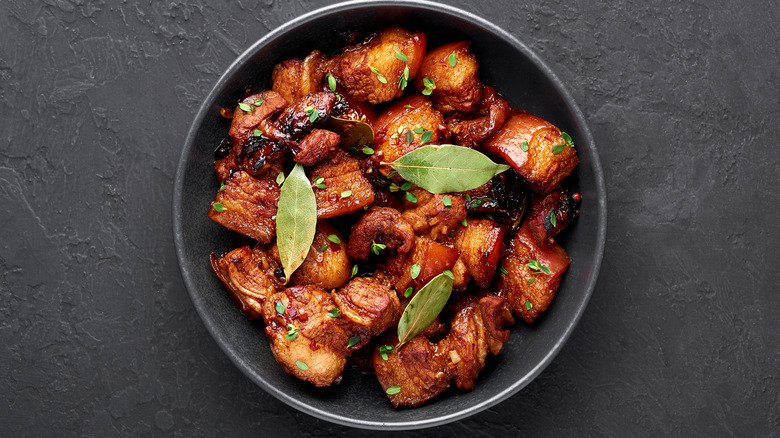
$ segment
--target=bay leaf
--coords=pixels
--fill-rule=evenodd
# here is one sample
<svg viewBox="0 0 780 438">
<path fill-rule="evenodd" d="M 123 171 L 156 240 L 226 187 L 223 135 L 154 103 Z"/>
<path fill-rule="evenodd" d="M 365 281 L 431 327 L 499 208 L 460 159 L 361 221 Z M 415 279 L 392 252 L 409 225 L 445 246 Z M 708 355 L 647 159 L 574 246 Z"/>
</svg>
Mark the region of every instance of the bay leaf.
<svg viewBox="0 0 780 438">
<path fill-rule="evenodd" d="M 292 274 L 302 263 L 307 255 L 315 235 L 317 222 L 316 207 L 316 201 L 311 184 L 306 176 L 302 165 L 298 162 L 281 185 L 276 217 L 277 237 L 277 244 L 286 279 L 290 279 Z"/>
<path fill-rule="evenodd" d="M 453 280 L 443 272 L 432 279 L 418 291 L 406 307 L 402 315 L 398 325 L 397 332 L 400 346 L 412 339 L 434 321 L 446 304 L 450 296 L 453 284 Z"/>
<path fill-rule="evenodd" d="M 363 120 L 352 120 L 339 118 L 331 116 L 328 122 L 328 128 L 337 133 L 341 136 L 340 146 L 344 148 L 356 147 L 370 144 L 374 139 L 374 132 L 371 126 Z"/>
<path fill-rule="evenodd" d="M 427 145 L 414 150 L 389 163 L 383 163 L 391 166 L 405 179 L 434 194 L 466 191 L 482 186 L 494 176 L 509 169 L 511 166 L 495 163 L 479 151 L 470 148 L 454 145 Z"/>
</svg>

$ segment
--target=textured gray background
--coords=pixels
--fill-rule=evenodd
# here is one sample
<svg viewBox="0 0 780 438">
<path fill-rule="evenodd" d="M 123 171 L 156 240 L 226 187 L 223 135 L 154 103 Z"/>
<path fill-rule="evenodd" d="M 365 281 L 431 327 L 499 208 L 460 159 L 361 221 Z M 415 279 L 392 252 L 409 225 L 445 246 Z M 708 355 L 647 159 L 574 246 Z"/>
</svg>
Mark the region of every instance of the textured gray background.
<svg viewBox="0 0 780 438">
<path fill-rule="evenodd" d="M 216 79 L 244 48 L 283 22 L 331 1 L 183 1 L 140 3 L 81 0 L 11 1 L 0 1 L 0 351 L 0 430 L 5 435 L 155 435 L 300 436 L 359 436 L 363 432 L 329 424 L 288 408 L 255 386 L 236 369 L 209 336 L 192 307 L 179 274 L 171 234 L 171 189 L 180 149 L 194 112 Z M 533 383 L 505 402 L 472 418 L 412 435 L 649 436 L 763 436 L 780 434 L 780 235 L 777 228 L 780 120 L 780 8 L 774 0 L 650 1 L 457 1 L 445 2 L 486 17 L 532 47 L 568 85 L 590 123 L 605 170 L 609 199 L 608 241 L 599 283 L 583 319 L 562 352 Z"/>
</svg>

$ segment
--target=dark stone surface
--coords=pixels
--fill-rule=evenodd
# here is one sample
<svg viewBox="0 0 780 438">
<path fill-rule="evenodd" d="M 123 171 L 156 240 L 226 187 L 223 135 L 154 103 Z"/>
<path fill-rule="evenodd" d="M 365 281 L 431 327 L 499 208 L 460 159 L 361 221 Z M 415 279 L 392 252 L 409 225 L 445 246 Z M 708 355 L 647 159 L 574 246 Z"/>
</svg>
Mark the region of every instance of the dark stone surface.
<svg viewBox="0 0 780 438">
<path fill-rule="evenodd" d="M 255 386 L 234 367 L 209 336 L 192 307 L 179 274 L 172 241 L 170 199 L 176 163 L 187 129 L 200 100 L 239 52 L 283 21 L 330 3 L 326 1 L 123 2 L 48 0 L 1 4 L 0 8 L 0 285 L 0 428 L 4 435 L 112 435 L 359 436 L 365 433 L 320 421 L 288 408 Z M 780 249 L 780 237 L 773 216 L 780 204 L 776 183 L 780 178 L 780 151 L 773 142 L 780 137 L 780 11 L 774 1 L 646 2 L 630 1 L 528 2 L 445 2 L 489 18 L 535 50 L 567 84 L 591 124 L 607 178 L 610 211 L 608 241 L 599 285 L 579 326 L 559 356 L 534 382 L 506 402 L 466 420 L 409 435 L 654 436 L 766 436 L 780 434 Z"/>
</svg>

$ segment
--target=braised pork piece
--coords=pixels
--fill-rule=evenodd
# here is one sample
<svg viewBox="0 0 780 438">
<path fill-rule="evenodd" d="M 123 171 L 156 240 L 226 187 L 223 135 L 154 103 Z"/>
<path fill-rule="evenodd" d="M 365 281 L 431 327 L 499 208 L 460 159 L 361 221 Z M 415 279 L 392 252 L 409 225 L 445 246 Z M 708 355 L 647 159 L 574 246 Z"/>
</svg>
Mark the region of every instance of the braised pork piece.
<svg viewBox="0 0 780 438">
<path fill-rule="evenodd" d="M 581 196 L 560 186 L 578 165 L 573 139 L 549 122 L 512 106 L 492 87 L 480 82 L 478 57 L 469 41 L 455 41 L 429 49 L 425 33 L 393 27 L 377 32 L 331 56 L 315 49 L 303 59 L 284 59 L 273 68 L 269 89 L 245 96 L 235 108 L 227 138 L 218 146 L 214 168 L 220 187 L 207 213 L 213 221 L 255 240 L 257 244 L 211 255 L 211 267 L 241 311 L 251 320 L 263 320 L 272 353 L 285 372 L 319 387 L 340 383 L 351 356 L 360 351 L 361 362 L 371 367 L 393 407 L 421 405 L 449 388 L 473 390 L 489 356 L 501 353 L 516 317 L 531 324 L 551 303 L 571 260 L 555 238 L 578 218 Z M 425 180 L 401 175 L 401 162 L 413 152 L 448 143 L 506 165 L 471 186 L 437 192 Z M 470 179 L 461 168 L 455 168 L 454 179 Z M 438 299 L 443 310 L 431 310 Z"/>
</svg>

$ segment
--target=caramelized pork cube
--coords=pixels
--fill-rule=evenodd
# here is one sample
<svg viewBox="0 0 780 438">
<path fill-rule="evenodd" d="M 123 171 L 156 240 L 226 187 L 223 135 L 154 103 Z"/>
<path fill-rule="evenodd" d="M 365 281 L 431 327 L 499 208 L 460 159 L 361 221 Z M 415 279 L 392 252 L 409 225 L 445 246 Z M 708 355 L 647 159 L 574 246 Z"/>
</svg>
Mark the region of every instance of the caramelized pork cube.
<svg viewBox="0 0 780 438">
<path fill-rule="evenodd" d="M 306 166 L 312 166 L 318 162 L 331 156 L 339 145 L 340 141 L 340 136 L 333 132 L 322 129 L 315 129 L 310 133 L 299 143 L 291 148 L 293 152 L 294 161 L 298 162 Z"/>
<path fill-rule="evenodd" d="M 284 60 L 275 66 L 271 76 L 272 90 L 283 96 L 290 106 L 308 94 L 320 91 L 322 82 L 328 68 L 328 60 L 320 51 L 314 50 L 304 60 L 296 59 Z"/>
<path fill-rule="evenodd" d="M 380 114 L 374 126 L 375 136 L 373 146 L 375 153 L 372 158 L 375 164 L 379 165 L 383 162 L 391 162 L 412 151 L 426 144 L 444 144 L 450 139 L 442 114 L 433 108 L 430 99 L 420 95 L 413 95 L 399 100 Z M 379 168 L 383 175 L 388 175 L 392 168 L 382 164 Z"/>
<path fill-rule="evenodd" d="M 564 178 L 570 175 L 578 163 L 577 151 L 572 147 L 564 146 L 566 142 L 559 129 L 550 123 L 521 110 L 514 110 L 505 122 L 502 128 L 482 143 L 481 147 L 490 153 L 499 155 L 523 177 L 535 192 L 545 194 L 555 190 Z"/>
<path fill-rule="evenodd" d="M 338 58 L 334 75 L 351 96 L 360 101 L 367 101 L 372 104 L 384 102 L 400 97 L 404 90 L 398 83 L 402 76 L 409 82 L 414 78 L 424 57 L 426 42 L 425 33 L 413 33 L 397 26 L 385 29 L 374 34 L 358 45 L 345 47 Z M 395 55 L 400 51 L 408 60 L 404 62 Z M 408 66 L 408 75 L 404 72 Z"/>
<path fill-rule="evenodd" d="M 311 169 L 309 178 L 312 183 L 317 204 L 317 215 L 318 219 L 330 218 L 353 213 L 372 203 L 374 199 L 374 193 L 371 185 L 361 172 L 358 160 L 337 147 L 328 160 L 320 163 Z"/>
<path fill-rule="evenodd" d="M 329 292 L 315 286 L 295 286 L 269 296 L 263 305 L 262 312 L 266 326 L 265 331 L 270 343 L 272 353 L 281 366 L 286 372 L 320 387 L 328 386 L 341 381 L 341 374 L 346 363 L 346 358 L 350 351 L 349 340 L 352 335 L 348 325 L 343 318 L 333 318 L 328 313 L 338 307 Z"/>
<path fill-rule="evenodd" d="M 411 192 L 417 200 L 415 204 L 407 200 L 406 206 L 413 208 L 405 210 L 402 214 L 403 219 L 410 223 L 417 235 L 423 235 L 435 240 L 440 240 L 459 227 L 462 220 L 466 218 L 467 213 L 464 199 L 460 196 L 439 194 L 429 195 L 427 191 L 419 188 L 412 188 Z"/>
<path fill-rule="evenodd" d="M 477 286 L 481 289 L 488 289 L 495 274 L 497 265 L 504 248 L 503 242 L 505 231 L 501 225 L 488 219 L 474 219 L 468 218 L 466 227 L 460 227 L 455 236 L 455 248 L 460 251 L 460 257 Z"/>
<path fill-rule="evenodd" d="M 451 366 L 455 384 L 459 389 L 470 390 L 474 388 L 476 379 L 480 371 L 484 368 L 487 353 L 498 354 L 509 337 L 509 331 L 505 328 L 514 322 L 505 299 L 492 295 L 488 295 L 480 299 L 473 295 L 459 295 L 452 307 L 454 314 L 451 323 L 451 329 L 447 337 L 439 343 L 440 349 L 446 352 Z"/>
<path fill-rule="evenodd" d="M 290 280 L 290 285 L 314 285 L 328 290 L 342 286 L 348 281 L 351 275 L 351 263 L 346 251 L 346 243 L 340 233 L 333 226 L 321 220 L 318 224 L 314 239 L 305 260 L 293 273 Z M 331 239 L 341 242 L 336 245 Z M 274 250 L 278 255 L 278 248 Z"/>
<path fill-rule="evenodd" d="M 416 292 L 436 276 L 447 270 L 451 270 L 459 256 L 458 250 L 424 237 L 417 237 L 413 250 L 406 254 L 391 254 L 384 265 L 384 270 L 392 279 L 394 287 L 399 294 L 403 294 L 408 287 L 412 287 L 413 291 Z"/>
<path fill-rule="evenodd" d="M 246 97 L 233 113 L 229 136 L 231 146 L 228 154 L 216 160 L 215 165 L 215 171 L 218 179 L 224 182 L 234 171 L 243 170 L 254 176 L 260 175 L 268 170 L 273 162 L 279 160 L 287 149 L 288 143 L 283 139 L 269 137 L 269 133 L 264 131 L 274 131 L 271 119 L 281 112 L 287 106 L 286 102 L 282 96 L 272 91 L 266 91 Z M 224 141 L 220 148 L 226 145 Z"/>
<path fill-rule="evenodd" d="M 451 134 L 454 143 L 463 146 L 475 148 L 483 141 L 503 126 L 506 118 L 510 111 L 510 107 L 507 101 L 500 96 L 491 86 L 484 86 L 481 100 L 473 112 L 466 114 L 458 113 L 446 119 L 446 124 Z"/>
<path fill-rule="evenodd" d="M 543 196 L 538 195 L 534 197 L 530 214 L 527 220 L 528 225 L 534 238 L 539 245 L 544 245 L 550 243 L 555 243 L 553 237 L 559 233 L 575 220 L 579 213 L 579 206 L 581 198 L 578 192 L 570 195 L 567 190 L 560 189 Z"/>
<path fill-rule="evenodd" d="M 360 336 L 360 340 L 356 341 L 355 348 L 359 349 L 369 341 L 371 337 L 380 334 L 393 326 L 401 312 L 399 300 L 395 291 L 381 282 L 370 277 L 356 277 L 345 286 L 333 292 L 332 296 L 340 311 L 339 315 L 353 323 L 352 330 Z"/>
<path fill-rule="evenodd" d="M 522 317 L 525 321 L 530 323 L 549 306 L 560 284 L 562 273 L 567 270 L 570 264 L 570 260 L 565 250 L 556 243 L 538 245 L 528 224 L 524 224 L 512 240 L 505 256 L 501 262 L 501 266 L 506 270 L 506 274 L 500 275 L 497 284 L 497 293 L 506 298 L 514 315 Z"/>
<path fill-rule="evenodd" d="M 225 182 L 225 189 L 218 192 L 208 212 L 208 216 L 213 220 L 229 229 L 255 239 L 265 244 L 274 240 L 276 229 L 275 219 L 280 191 L 280 187 L 275 181 L 276 175 L 271 176 L 268 172 L 257 179 L 242 171 L 233 173 Z"/>
<path fill-rule="evenodd" d="M 321 128 L 327 122 L 335 104 L 337 99 L 336 94 L 328 92 L 319 92 L 306 95 L 289 108 L 285 109 L 276 121 L 276 124 L 288 135 L 295 141 L 300 141 L 309 133 L 317 128 Z"/>
<path fill-rule="evenodd" d="M 381 340 L 375 348 L 373 358 L 374 370 L 380 384 L 394 407 L 405 406 L 419 406 L 439 394 L 450 386 L 450 380 L 447 355 L 442 349 L 422 335 L 417 336 L 402 346 L 396 351 L 389 353 L 380 351 L 380 347 L 384 345 L 396 346 L 398 342 L 397 336 L 391 335 Z"/>
<path fill-rule="evenodd" d="M 385 251 L 398 250 L 398 254 L 406 254 L 413 248 L 415 235 L 411 225 L 403 219 L 401 214 L 397 210 L 386 207 L 373 207 L 359 218 L 356 223 L 352 226 L 347 251 L 350 257 L 359 260 L 367 260 L 370 256 L 372 245 L 377 244 L 385 245 Z"/>
<path fill-rule="evenodd" d="M 248 319 L 253 320 L 261 316 L 263 302 L 271 295 L 276 292 L 280 284 L 274 273 L 280 265 L 258 247 L 253 250 L 247 246 L 243 246 L 218 257 L 213 252 L 210 256 L 211 266 L 228 291 L 231 298 L 241 310 Z"/>
<path fill-rule="evenodd" d="M 414 82 L 415 88 L 418 92 L 422 92 L 427 88 L 425 79 L 433 82 L 435 87 L 431 95 L 436 109 L 444 113 L 456 111 L 467 112 L 472 111 L 480 100 L 482 93 L 482 84 L 479 79 L 478 72 L 479 65 L 475 57 L 468 49 L 471 43 L 466 41 L 445 44 L 427 52 L 420 67 L 420 71 Z"/>
</svg>

